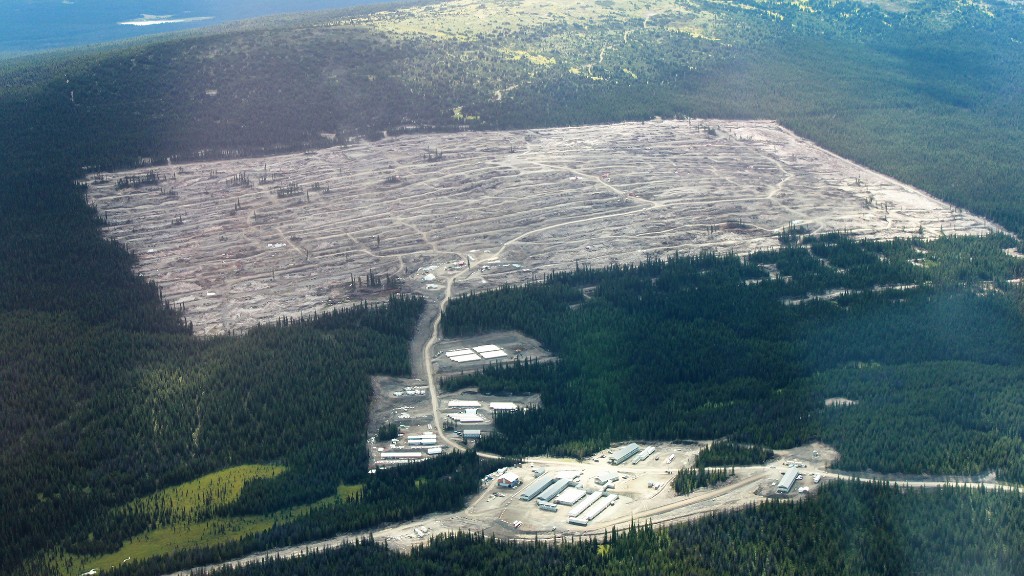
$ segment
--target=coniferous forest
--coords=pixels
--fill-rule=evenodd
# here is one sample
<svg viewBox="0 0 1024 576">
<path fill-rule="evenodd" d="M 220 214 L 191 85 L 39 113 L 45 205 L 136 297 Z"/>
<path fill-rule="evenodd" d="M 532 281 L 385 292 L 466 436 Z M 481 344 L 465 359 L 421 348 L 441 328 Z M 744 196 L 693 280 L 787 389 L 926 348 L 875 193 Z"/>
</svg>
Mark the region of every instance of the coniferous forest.
<svg viewBox="0 0 1024 576">
<path fill-rule="evenodd" d="M 1005 3 L 709 2 L 695 1 L 689 14 L 642 14 L 602 0 L 581 20 L 549 18 L 476 29 L 440 8 L 410 24 L 365 8 L 340 13 L 304 15 L 0 61 L 0 571 L 27 574 L 69 572 L 72 556 L 108 553 L 142 531 L 175 530 L 184 514 L 162 503 L 163 490 L 255 463 L 267 470 L 242 482 L 234 499 L 187 512 L 190 522 L 253 521 L 258 531 L 123 568 L 151 574 L 459 506 L 496 462 L 460 454 L 401 471 L 368 475 L 365 446 L 370 374 L 407 374 L 408 342 L 424 304 L 416 297 L 262 326 L 242 334 L 206 339 L 193 338 L 187 316 L 164 301 L 159 287 L 135 273 L 133 253 L 102 236 L 103 219 L 87 204 L 80 181 L 91 170 L 300 150 L 417 130 L 520 128 L 680 116 L 771 118 L 839 154 L 903 180 L 1020 233 L 1024 230 L 1021 9 Z M 579 269 L 532 284 L 454 301 L 443 321 L 448 336 L 511 327 L 540 339 L 560 360 L 498 368 L 446 385 L 542 392 L 543 408 L 504 416 L 484 447 L 511 455 L 542 452 L 581 455 L 619 439 L 729 439 L 747 446 L 782 447 L 817 438 L 839 449 L 842 469 L 972 476 L 994 471 L 1001 480 L 1024 481 L 1021 311 L 1020 262 L 1003 251 L 1018 244 L 1009 236 L 857 243 L 841 236 L 807 237 L 793 230 L 779 251 L 630 262 L 608 270 Z M 367 544 L 297 561 L 250 568 L 253 573 L 335 573 L 544 572 L 556 565 L 568 573 L 1022 573 L 1020 496 L 958 489 L 920 492 L 838 483 L 796 506 L 773 503 L 664 530 L 643 527 L 593 542 L 518 547 L 467 535 L 441 539 L 407 557 Z M 831 397 L 855 400 L 854 405 L 825 405 Z M 585 301 L 579 288 L 600 287 Z"/>
<path fill-rule="evenodd" d="M 542 341 L 559 359 L 553 363 L 526 361 L 449 381 L 448 387 L 477 386 L 485 392 L 541 392 L 543 406 L 497 417 L 497 433 L 481 441 L 481 449 L 510 454 L 549 452 L 581 457 L 629 437 L 660 440 L 721 438 L 781 448 L 820 439 L 840 451 L 839 468 L 883 472 L 975 475 L 994 471 L 1003 480 L 1021 482 L 1024 449 L 1017 422 L 1024 399 L 1018 384 L 1024 372 L 1024 322 L 1019 289 L 1010 281 L 1020 276 L 1024 262 L 1003 252 L 1013 241 L 1005 237 L 855 242 L 841 235 L 805 236 L 787 233 L 782 249 L 743 256 L 682 256 L 598 270 L 585 269 L 555 274 L 539 283 L 455 298 L 442 319 L 446 334 L 460 335 L 495 329 L 518 329 Z M 853 400 L 855 405 L 832 404 L 833 397 Z"/>
</svg>

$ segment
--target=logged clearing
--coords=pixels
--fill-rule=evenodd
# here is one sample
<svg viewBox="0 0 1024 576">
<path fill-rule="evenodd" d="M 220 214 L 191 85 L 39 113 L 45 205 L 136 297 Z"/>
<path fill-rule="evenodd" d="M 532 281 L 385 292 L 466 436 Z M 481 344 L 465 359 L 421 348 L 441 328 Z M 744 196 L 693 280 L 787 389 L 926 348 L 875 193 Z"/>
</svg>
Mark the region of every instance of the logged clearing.
<svg viewBox="0 0 1024 576">
<path fill-rule="evenodd" d="M 436 302 L 444 297 L 449 279 L 455 294 L 539 278 L 552 271 L 706 251 L 745 253 L 778 246 L 777 233 L 794 224 L 810 232 L 843 231 L 860 238 L 990 233 L 999 227 L 904 184 L 833 155 L 772 122 L 686 119 L 533 130 L 406 135 L 299 154 L 145 168 L 129 172 L 90 174 L 88 198 L 107 221 L 106 232 L 138 255 L 138 272 L 160 284 L 165 299 L 183 307 L 197 334 L 216 334 L 386 296 L 394 291 L 417 292 Z"/>
</svg>

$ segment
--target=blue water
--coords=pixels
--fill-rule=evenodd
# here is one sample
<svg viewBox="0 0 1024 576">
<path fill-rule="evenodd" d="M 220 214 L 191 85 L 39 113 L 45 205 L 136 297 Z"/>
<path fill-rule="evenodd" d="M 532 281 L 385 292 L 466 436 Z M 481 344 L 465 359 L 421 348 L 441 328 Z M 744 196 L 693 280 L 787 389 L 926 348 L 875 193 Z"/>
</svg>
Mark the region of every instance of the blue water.
<svg viewBox="0 0 1024 576">
<path fill-rule="evenodd" d="M 357 5 L 374 3 L 374 0 L 171 0 L 0 0 L 0 57 L 51 49 L 106 42 L 145 35 L 219 24 L 236 20 L 281 13 L 341 8 Z M 191 21 L 176 23 L 165 23 L 143 26 L 125 25 L 119 23 L 143 19 L 143 15 L 161 16 L 167 19 L 197 19 Z"/>
</svg>

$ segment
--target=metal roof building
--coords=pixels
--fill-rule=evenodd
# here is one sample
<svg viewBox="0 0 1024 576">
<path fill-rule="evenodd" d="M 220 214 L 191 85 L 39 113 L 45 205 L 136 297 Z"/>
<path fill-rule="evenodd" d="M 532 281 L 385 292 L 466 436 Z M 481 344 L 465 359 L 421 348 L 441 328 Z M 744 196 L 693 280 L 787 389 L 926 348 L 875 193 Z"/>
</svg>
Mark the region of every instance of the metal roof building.
<svg viewBox="0 0 1024 576">
<path fill-rule="evenodd" d="M 613 482 L 619 479 L 617 474 L 613 472 L 602 472 L 595 477 L 595 482 L 599 485 L 603 485 L 609 482 Z"/>
<path fill-rule="evenodd" d="M 424 457 L 422 452 L 383 452 L 379 455 L 385 459 L 415 459 Z"/>
<path fill-rule="evenodd" d="M 655 449 L 654 447 L 648 447 L 641 452 L 633 459 L 632 464 L 635 465 L 642 461 L 646 460 L 648 457 L 654 453 Z"/>
<path fill-rule="evenodd" d="M 603 492 L 599 491 L 594 491 L 585 497 L 570 510 L 568 514 L 570 518 L 578 516 L 603 496 Z"/>
<path fill-rule="evenodd" d="M 526 501 L 530 501 L 552 484 L 558 480 L 554 476 L 546 477 L 542 476 L 536 480 L 524 489 L 520 495 L 520 499 Z"/>
<path fill-rule="evenodd" d="M 466 424 L 469 423 L 482 423 L 486 420 L 474 412 L 466 412 L 464 413 L 446 414 L 446 418 L 458 423 Z"/>
<path fill-rule="evenodd" d="M 609 456 L 609 461 L 614 465 L 620 464 L 628 459 L 640 451 L 640 447 L 635 443 L 631 443 L 627 445 L 619 448 Z"/>
<path fill-rule="evenodd" d="M 541 500 L 548 501 L 552 500 L 567 487 L 568 487 L 573 480 L 569 478 L 561 478 L 556 480 L 553 484 L 543 491 L 538 497 Z"/>
<path fill-rule="evenodd" d="M 606 495 L 587 509 L 587 510 L 578 516 L 570 518 L 568 522 L 573 524 L 585 526 L 604 511 L 607 507 L 611 505 L 618 499 L 618 495 Z"/>
<path fill-rule="evenodd" d="M 570 486 L 563 490 L 554 500 L 556 504 L 571 506 L 575 504 L 586 495 L 586 491 Z"/>
<path fill-rule="evenodd" d="M 514 488 L 518 486 L 521 482 L 519 477 L 517 474 L 510 472 L 506 472 L 498 478 L 498 486 L 504 488 Z"/>
<path fill-rule="evenodd" d="M 779 483 L 777 489 L 777 494 L 788 494 L 791 490 L 796 481 L 797 477 L 799 473 L 797 469 L 791 468 L 785 472 L 784 478 Z"/>
</svg>

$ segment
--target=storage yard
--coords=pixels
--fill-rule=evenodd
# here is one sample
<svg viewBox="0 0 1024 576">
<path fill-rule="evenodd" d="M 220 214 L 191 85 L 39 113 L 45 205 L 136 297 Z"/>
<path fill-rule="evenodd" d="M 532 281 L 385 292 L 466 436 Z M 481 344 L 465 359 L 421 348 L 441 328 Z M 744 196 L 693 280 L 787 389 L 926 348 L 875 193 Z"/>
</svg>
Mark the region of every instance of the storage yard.
<svg viewBox="0 0 1024 576">
<path fill-rule="evenodd" d="M 367 431 L 367 441 L 371 468 L 386 467 L 417 461 L 450 452 L 454 443 L 458 448 L 471 447 L 476 440 L 492 431 L 494 413 L 540 405 L 540 395 L 492 396 L 480 394 L 471 389 L 439 395 L 439 407 L 449 428 L 440 428 L 433 425 L 433 414 L 429 391 L 424 380 L 383 377 L 373 378 L 374 395 Z M 521 346 L 538 349 L 536 342 L 510 332 L 494 334 L 495 339 L 502 342 L 519 342 Z M 399 426 L 399 437 L 393 440 L 377 441 L 376 434 L 380 426 L 386 423 L 393 423 Z M 442 342 L 443 346 L 450 347 L 448 342 Z"/>
<path fill-rule="evenodd" d="M 713 512 L 735 509 L 771 498 L 802 498 L 814 493 L 820 485 L 837 476 L 826 468 L 838 456 L 832 448 L 818 443 L 777 452 L 777 458 L 763 466 L 736 467 L 736 475 L 723 484 L 698 490 L 686 496 L 676 496 L 671 482 L 680 468 L 691 466 L 699 449 L 706 444 L 637 444 L 642 449 L 653 448 L 650 457 L 634 466 L 631 460 L 617 466 L 608 459 L 617 446 L 583 460 L 544 458 L 527 458 L 519 467 L 499 471 L 482 480 L 480 493 L 461 512 L 429 515 L 410 522 L 373 530 L 374 539 L 396 550 L 406 550 L 426 542 L 430 535 L 458 531 L 480 532 L 509 540 L 558 540 L 590 535 L 599 537 L 613 526 L 623 530 L 633 523 L 672 523 L 700 517 Z M 804 479 L 794 481 L 794 490 L 787 495 L 779 495 L 777 486 L 785 473 L 796 470 Z M 332 546 L 361 534 L 350 534 L 311 546 Z M 517 482 L 507 482 L 513 476 Z"/>
<path fill-rule="evenodd" d="M 821 480 L 836 477 L 826 468 L 838 456 L 829 446 L 816 444 L 776 452 L 779 457 L 763 466 L 736 467 L 736 475 L 723 484 L 699 490 L 686 496 L 676 496 L 672 483 L 680 468 L 692 467 L 697 451 L 708 443 L 658 444 L 629 443 L 612 447 L 584 460 L 552 458 L 528 458 L 519 467 L 499 470 L 481 481 L 481 493 L 461 513 L 436 515 L 415 521 L 416 526 L 428 526 L 434 531 L 472 530 L 493 533 L 503 538 L 564 537 L 601 533 L 612 526 L 627 527 L 630 521 L 673 522 L 719 510 L 730 509 L 771 498 L 798 498 L 816 490 Z M 376 465 L 381 467 L 428 458 L 427 446 L 414 445 L 420 439 L 428 440 L 429 447 L 439 451 L 448 450 L 435 444 L 432 431 L 425 434 L 405 433 L 390 449 L 378 448 Z M 386 537 L 401 549 L 425 539 L 399 526 L 375 533 L 375 537 Z M 456 406 L 475 404 L 475 400 L 449 399 Z"/>
<path fill-rule="evenodd" d="M 660 522 L 704 513 L 712 509 L 730 508 L 770 498 L 799 497 L 817 488 L 812 476 L 829 477 L 826 468 L 836 455 L 832 448 L 819 444 L 779 452 L 779 458 L 763 466 L 736 467 L 736 476 L 722 485 L 699 490 L 686 496 L 677 496 L 671 483 L 682 467 L 691 467 L 698 451 L 704 444 L 657 444 L 630 443 L 610 448 L 582 461 L 546 458 L 528 458 L 521 467 L 504 471 L 522 479 L 523 483 L 513 488 L 499 488 L 496 480 L 501 473 L 484 480 L 485 492 L 462 515 L 467 518 L 494 517 L 489 530 L 508 538 L 530 538 L 534 536 L 599 534 L 613 525 L 628 524 L 631 519 Z M 792 492 L 780 493 L 778 486 L 784 475 L 793 477 Z M 808 489 L 798 493 L 796 486 Z M 798 473 L 803 480 L 795 480 Z"/>
<path fill-rule="evenodd" d="M 91 174 L 86 180 L 88 199 L 106 222 L 105 232 L 137 254 L 139 272 L 159 284 L 164 298 L 184 309 L 197 334 L 216 334 L 368 300 L 382 300 L 395 291 L 420 293 L 435 303 L 445 294 L 540 279 L 548 271 L 639 261 L 648 256 L 711 250 L 744 253 L 777 245 L 776 235 L 786 226 L 800 225 L 812 232 L 845 231 L 863 238 L 888 238 L 898 235 L 983 234 L 995 226 L 910 187 L 836 156 L 768 121 L 728 121 L 693 119 L 549 129 L 410 135 L 290 155 L 173 165 L 160 161 L 133 171 Z M 453 364 L 486 360 L 496 349 L 450 357 Z"/>
</svg>

